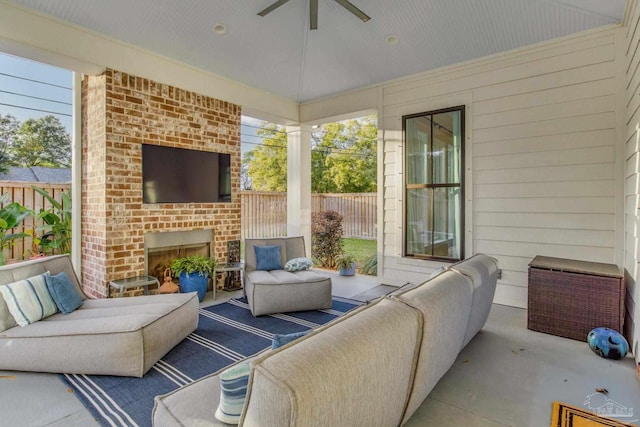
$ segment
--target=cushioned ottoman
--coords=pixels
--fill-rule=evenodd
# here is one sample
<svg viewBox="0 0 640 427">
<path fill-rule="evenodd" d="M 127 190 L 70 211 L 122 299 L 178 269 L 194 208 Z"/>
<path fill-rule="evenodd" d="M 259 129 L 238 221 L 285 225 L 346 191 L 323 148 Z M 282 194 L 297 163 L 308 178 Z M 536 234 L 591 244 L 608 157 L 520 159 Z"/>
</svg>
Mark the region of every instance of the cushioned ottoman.
<svg viewBox="0 0 640 427">
<path fill-rule="evenodd" d="M 26 326 L 14 326 L 0 332 L 0 370 L 12 370 L 88 374 L 97 374 L 141 377 L 166 353 L 194 330 L 197 326 L 199 305 L 196 293 L 146 296 L 108 299 L 88 299 L 81 291 L 78 280 L 68 256 L 63 255 L 34 260 L 0 267 L 0 286 L 50 271 L 52 275 L 64 270 L 82 296 L 83 302 L 79 308 L 69 314 L 58 313 Z M 2 299 L 0 303 L 0 318 L 6 318 L 7 307 Z"/>
</svg>

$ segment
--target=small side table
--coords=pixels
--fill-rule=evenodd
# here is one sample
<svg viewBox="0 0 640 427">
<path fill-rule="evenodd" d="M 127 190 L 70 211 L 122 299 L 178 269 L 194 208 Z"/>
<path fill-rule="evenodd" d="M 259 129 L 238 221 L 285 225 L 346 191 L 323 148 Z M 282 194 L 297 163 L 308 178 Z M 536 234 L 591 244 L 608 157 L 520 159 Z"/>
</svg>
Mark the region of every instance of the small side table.
<svg viewBox="0 0 640 427">
<path fill-rule="evenodd" d="M 140 276 L 116 280 L 110 281 L 110 286 L 119 290 L 120 294 L 120 298 L 124 296 L 124 290 L 127 289 L 142 287 L 144 295 L 148 295 L 148 285 L 155 285 L 159 287 L 160 284 L 157 278 L 152 276 L 144 275 Z"/>
<path fill-rule="evenodd" d="M 240 273 L 240 280 L 242 284 L 242 276 L 244 265 L 241 261 L 236 263 L 230 263 L 220 264 L 215 267 L 213 274 L 214 278 L 217 278 L 217 273 L 221 273 L 238 272 Z M 215 279 L 214 280 L 214 291 L 216 287 Z M 215 290 L 214 292 L 214 300 L 215 298 Z M 243 289 L 241 287 L 237 289 Z"/>
</svg>

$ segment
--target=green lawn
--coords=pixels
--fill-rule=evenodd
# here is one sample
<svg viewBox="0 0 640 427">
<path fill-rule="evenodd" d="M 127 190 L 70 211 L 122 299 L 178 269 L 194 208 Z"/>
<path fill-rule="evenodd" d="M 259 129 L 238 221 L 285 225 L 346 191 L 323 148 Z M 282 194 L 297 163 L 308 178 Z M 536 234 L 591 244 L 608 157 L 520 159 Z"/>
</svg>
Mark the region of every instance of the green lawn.
<svg viewBox="0 0 640 427">
<path fill-rule="evenodd" d="M 376 254 L 377 246 L 377 240 L 369 240 L 350 238 L 343 238 L 343 244 L 344 252 L 352 255 L 356 258 L 357 268 L 360 269 L 366 261 L 367 259 Z"/>
</svg>

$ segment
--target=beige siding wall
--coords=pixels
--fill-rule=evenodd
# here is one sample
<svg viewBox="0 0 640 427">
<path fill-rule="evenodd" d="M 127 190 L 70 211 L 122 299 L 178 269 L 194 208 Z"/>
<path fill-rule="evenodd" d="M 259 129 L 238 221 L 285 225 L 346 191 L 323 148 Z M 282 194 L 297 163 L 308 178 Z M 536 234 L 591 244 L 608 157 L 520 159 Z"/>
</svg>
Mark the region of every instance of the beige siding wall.
<svg viewBox="0 0 640 427">
<path fill-rule="evenodd" d="M 627 336 L 634 337 L 631 346 L 636 358 L 636 362 L 640 363 L 639 347 L 640 335 L 640 328 L 638 324 L 640 317 L 640 286 L 638 285 L 640 256 L 639 252 L 640 244 L 639 236 L 640 222 L 639 208 L 640 204 L 640 149 L 639 145 L 640 129 L 640 8 L 637 1 L 633 1 L 625 30 L 626 42 L 625 51 L 626 95 L 625 122 L 626 126 L 625 169 L 625 255 L 624 265 L 626 275 L 625 280 L 627 288 L 626 306 L 627 310 Z M 635 322 L 628 321 L 631 317 Z"/>
<path fill-rule="evenodd" d="M 419 281 L 440 264 L 402 258 L 403 197 L 401 115 L 463 104 L 467 106 L 466 129 L 466 254 L 482 252 L 497 257 L 504 272 L 494 300 L 498 303 L 527 307 L 527 264 L 538 254 L 620 264 L 622 232 L 616 224 L 622 209 L 622 196 L 615 190 L 622 187 L 621 161 L 616 161 L 616 135 L 616 105 L 619 101 L 616 56 L 616 41 L 622 29 L 610 28 L 497 56 L 387 84 L 382 87 L 381 126 L 384 132 L 384 253 L 383 282 L 398 283 Z"/>
</svg>

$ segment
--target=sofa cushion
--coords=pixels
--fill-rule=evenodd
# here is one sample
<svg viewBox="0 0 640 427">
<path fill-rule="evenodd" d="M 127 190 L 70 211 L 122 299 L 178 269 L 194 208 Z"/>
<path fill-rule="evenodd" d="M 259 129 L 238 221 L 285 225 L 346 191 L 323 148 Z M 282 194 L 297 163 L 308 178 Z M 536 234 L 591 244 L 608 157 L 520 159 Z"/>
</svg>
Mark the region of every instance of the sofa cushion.
<svg viewBox="0 0 640 427">
<path fill-rule="evenodd" d="M 414 384 L 403 423 L 407 421 L 418 408 L 440 379 L 448 370 L 454 362 L 460 350 L 466 331 L 473 294 L 473 284 L 469 278 L 451 270 L 447 270 L 422 284 L 395 297 L 421 312 L 424 326 Z"/>
<path fill-rule="evenodd" d="M 254 247 L 256 259 L 256 270 L 277 270 L 282 268 L 280 246 L 278 245 L 272 245 L 270 246 L 256 246 Z"/>
<path fill-rule="evenodd" d="M 284 269 L 289 272 L 303 271 L 310 269 L 313 265 L 312 261 L 305 257 L 299 257 L 290 260 L 285 264 Z"/>
<path fill-rule="evenodd" d="M 383 426 L 400 425 L 412 382 L 419 337 L 423 334 L 420 315 L 413 309 L 396 301 L 385 299 L 355 310 L 289 345 L 267 353 L 255 360 L 249 387 L 250 392 L 241 421 L 241 425 L 288 426 Z"/>
<path fill-rule="evenodd" d="M 9 311 L 14 318 L 17 324 L 21 326 L 26 326 L 56 313 L 57 307 L 48 290 L 45 278 L 46 274 L 39 274 L 39 275 L 2 286 L 0 286 L 0 291 L 3 296 Z"/>
<path fill-rule="evenodd" d="M 215 413 L 215 417 L 222 422 L 229 424 L 238 424 L 243 407 L 246 399 L 248 379 L 249 379 L 250 367 L 250 363 L 243 363 L 233 366 L 220 373 L 220 384 L 221 390 L 218 408 Z"/>
<path fill-rule="evenodd" d="M 46 273 L 45 278 L 48 289 L 59 311 L 64 314 L 68 314 L 72 312 L 82 305 L 83 301 L 81 296 L 76 289 L 74 285 L 69 279 L 65 272 L 61 272 L 55 275 L 47 274 Z"/>
</svg>

